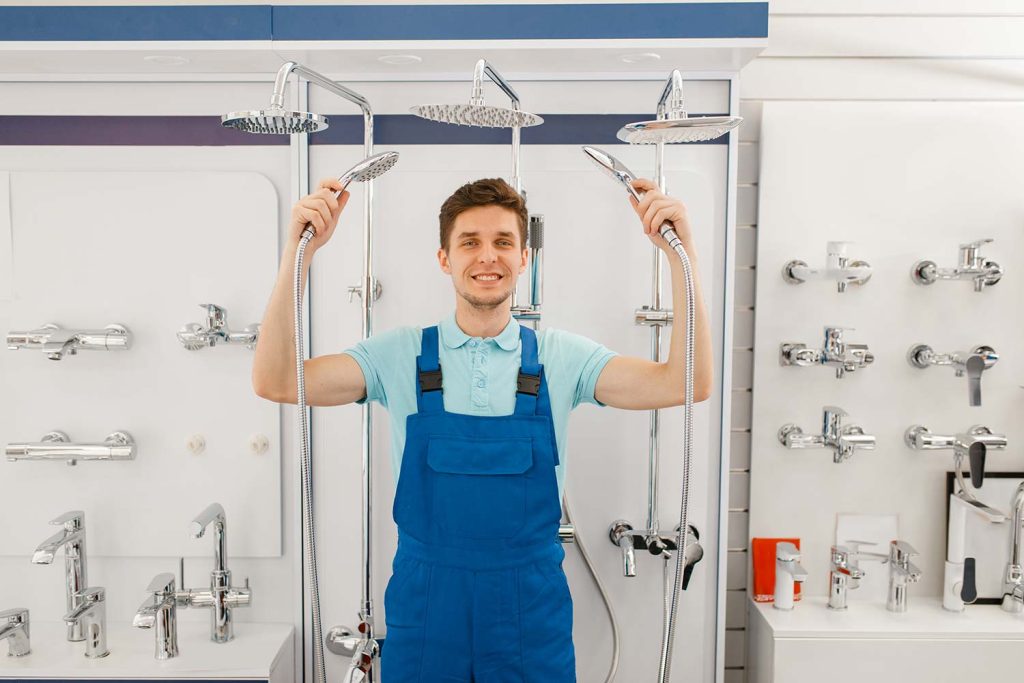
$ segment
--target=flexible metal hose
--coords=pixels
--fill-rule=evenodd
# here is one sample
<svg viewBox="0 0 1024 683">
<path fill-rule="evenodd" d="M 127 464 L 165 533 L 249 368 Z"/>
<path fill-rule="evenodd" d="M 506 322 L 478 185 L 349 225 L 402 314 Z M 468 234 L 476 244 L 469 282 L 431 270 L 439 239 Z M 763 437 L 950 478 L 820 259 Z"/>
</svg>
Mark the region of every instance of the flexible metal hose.
<svg viewBox="0 0 1024 683">
<path fill-rule="evenodd" d="M 674 577 L 671 595 L 669 617 L 663 639 L 659 671 L 659 683 L 668 683 L 671 675 L 671 664 L 682 579 L 686 558 L 686 543 L 688 536 L 688 509 L 693 443 L 693 402 L 695 301 L 691 263 L 675 231 L 663 227 L 661 234 L 680 258 L 683 268 L 686 293 L 684 419 L 684 452 L 680 516 Z"/>
<path fill-rule="evenodd" d="M 309 241 L 315 234 L 308 228 L 303 232 L 296 251 L 293 282 L 294 332 L 297 385 L 297 404 L 300 426 L 302 515 L 304 552 L 312 605 L 313 653 L 314 683 L 326 683 L 318 581 L 318 567 L 316 554 L 312 480 L 309 434 L 309 418 L 306 402 L 304 367 L 305 353 L 301 326 L 302 316 L 302 270 L 305 251 Z"/>
<path fill-rule="evenodd" d="M 581 537 L 578 533 L 574 533 L 574 541 L 579 550 L 588 571 L 598 589 L 603 601 L 611 623 L 613 638 L 613 648 L 612 657 L 605 683 L 612 683 L 617 672 L 620 650 L 620 635 L 616 617 L 604 585 L 593 566 L 589 554 Z M 569 500 L 568 492 L 564 496 L 565 515 L 568 523 L 575 526 Z"/>
</svg>

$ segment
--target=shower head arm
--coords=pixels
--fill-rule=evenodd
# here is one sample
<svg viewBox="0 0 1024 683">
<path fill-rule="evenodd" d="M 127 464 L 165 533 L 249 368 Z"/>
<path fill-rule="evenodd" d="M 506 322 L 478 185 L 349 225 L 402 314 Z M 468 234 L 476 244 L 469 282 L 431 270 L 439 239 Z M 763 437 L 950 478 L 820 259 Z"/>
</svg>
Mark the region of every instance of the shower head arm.
<svg viewBox="0 0 1024 683">
<path fill-rule="evenodd" d="M 271 102 L 272 107 L 283 108 L 284 94 L 288 78 L 292 72 L 296 73 L 319 86 L 355 104 L 361 108 L 364 114 L 371 115 L 370 104 L 364 97 L 340 84 L 333 81 L 320 74 L 294 62 L 287 62 L 279 70 L 276 77 L 274 91 Z"/>
<path fill-rule="evenodd" d="M 513 110 L 520 111 L 520 101 L 518 95 L 507 81 L 484 59 L 480 59 L 476 64 L 474 74 L 472 104 L 482 104 L 483 100 L 482 89 L 483 78 L 485 74 L 510 98 Z"/>
<path fill-rule="evenodd" d="M 657 107 L 657 119 L 662 120 L 668 118 L 673 118 L 686 117 L 682 94 L 683 90 L 681 73 L 677 70 L 673 70 L 666 82 L 664 89 L 659 99 Z"/>
</svg>

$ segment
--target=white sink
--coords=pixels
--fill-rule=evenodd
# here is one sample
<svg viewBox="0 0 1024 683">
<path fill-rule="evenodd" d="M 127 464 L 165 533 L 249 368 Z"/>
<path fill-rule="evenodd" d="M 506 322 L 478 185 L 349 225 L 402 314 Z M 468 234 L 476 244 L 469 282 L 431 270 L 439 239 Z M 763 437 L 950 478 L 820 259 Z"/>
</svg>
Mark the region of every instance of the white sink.
<svg viewBox="0 0 1024 683">
<path fill-rule="evenodd" d="M 153 630 L 136 629 L 126 622 L 108 622 L 107 644 L 111 654 L 98 660 L 84 657 L 84 642 L 67 642 L 64 622 L 32 622 L 30 628 L 32 653 L 22 657 L 0 656 L 0 679 L 24 678 L 75 679 L 132 679 L 193 678 L 212 679 L 221 678 L 263 680 L 273 683 L 291 683 L 294 678 L 293 626 L 289 624 L 234 623 L 235 638 L 231 642 L 220 644 L 210 641 L 207 624 L 178 623 L 179 656 L 162 662 L 155 659 L 155 639 Z"/>
<path fill-rule="evenodd" d="M 961 614 L 944 610 L 938 598 L 911 597 L 908 613 L 890 613 L 883 603 L 854 603 L 845 611 L 830 610 L 824 597 L 803 598 L 792 611 L 777 610 L 769 603 L 749 602 L 747 670 L 749 683 L 821 683 L 843 683 L 969 680 L 988 681 L 1019 679 L 1024 653 L 1024 617 L 1003 612 L 999 606 L 985 605 L 968 606 Z"/>
</svg>

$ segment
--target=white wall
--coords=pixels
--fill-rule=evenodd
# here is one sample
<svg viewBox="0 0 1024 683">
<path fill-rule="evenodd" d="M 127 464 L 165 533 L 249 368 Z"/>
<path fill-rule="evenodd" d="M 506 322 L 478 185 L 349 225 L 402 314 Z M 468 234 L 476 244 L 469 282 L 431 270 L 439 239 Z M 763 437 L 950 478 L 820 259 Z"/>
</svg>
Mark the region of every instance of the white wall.
<svg viewBox="0 0 1024 683">
<path fill-rule="evenodd" d="M 741 71 L 741 114 L 747 118 L 741 129 L 737 233 L 735 347 L 733 357 L 733 443 L 731 467 L 727 620 L 726 681 L 744 680 L 746 604 L 751 477 L 758 478 L 758 464 L 750 465 L 750 436 L 754 351 L 755 281 L 762 267 L 770 279 L 781 265 L 758 263 L 756 252 L 759 232 L 760 127 L 762 104 L 768 101 L 814 102 L 819 101 L 1019 101 L 1024 98 L 1024 70 L 1019 39 L 1022 13 L 1019 3 L 1005 1 L 967 2 L 963 0 L 878 2 L 871 0 L 816 2 L 801 0 L 773 0 L 771 7 L 768 50 Z M 765 511 L 769 514 L 784 507 L 779 502 Z M 809 139 L 801 144 L 810 149 L 816 143 Z"/>
</svg>

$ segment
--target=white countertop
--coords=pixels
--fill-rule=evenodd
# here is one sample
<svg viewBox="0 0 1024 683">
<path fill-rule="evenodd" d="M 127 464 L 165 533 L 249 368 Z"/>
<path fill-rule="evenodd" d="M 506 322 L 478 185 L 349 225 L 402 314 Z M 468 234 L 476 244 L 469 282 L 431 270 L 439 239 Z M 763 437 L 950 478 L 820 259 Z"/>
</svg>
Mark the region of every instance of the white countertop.
<svg viewBox="0 0 1024 683">
<path fill-rule="evenodd" d="M 111 654 L 99 659 L 85 658 L 85 643 L 66 641 L 66 628 L 63 622 L 34 622 L 30 624 L 31 654 L 21 657 L 0 656 L 0 678 L 129 678 L 133 679 L 168 678 L 232 678 L 269 679 L 278 659 L 285 653 L 291 653 L 293 625 L 274 623 L 234 623 L 234 640 L 221 644 L 210 641 L 208 628 L 196 623 L 178 624 L 179 656 L 159 662 L 155 657 L 155 630 L 134 628 L 127 622 L 108 622 L 107 644 Z M 292 661 L 280 663 L 290 669 Z M 6 650 L 6 643 L 0 649 Z"/>
<path fill-rule="evenodd" d="M 1004 612 L 998 605 L 968 605 L 962 613 L 954 613 L 943 609 L 939 598 L 910 596 L 908 612 L 902 613 L 889 612 L 884 603 L 851 603 L 847 610 L 829 610 L 826 597 L 805 597 L 796 603 L 793 611 L 776 610 L 771 603 L 757 603 L 750 600 L 752 611 L 760 615 L 771 629 L 775 638 L 874 638 L 985 640 L 1024 640 L 1024 615 Z"/>
</svg>

